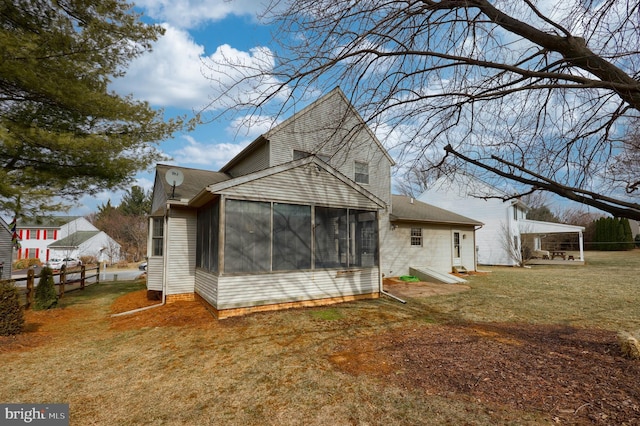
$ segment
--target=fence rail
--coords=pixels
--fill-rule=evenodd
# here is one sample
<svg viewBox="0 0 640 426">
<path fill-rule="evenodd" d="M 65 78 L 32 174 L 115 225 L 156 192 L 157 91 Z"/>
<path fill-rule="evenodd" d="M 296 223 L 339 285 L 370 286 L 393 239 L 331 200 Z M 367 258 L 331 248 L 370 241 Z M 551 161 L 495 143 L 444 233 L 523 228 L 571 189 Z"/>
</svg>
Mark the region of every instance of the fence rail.
<svg viewBox="0 0 640 426">
<path fill-rule="evenodd" d="M 71 268 L 62 270 L 51 275 L 54 277 L 59 277 L 59 282 L 55 283 L 56 289 L 59 297 L 62 298 L 65 292 L 78 289 L 83 290 L 87 284 L 94 283 L 93 279 L 95 278 L 95 284 L 99 283 L 100 266 L 88 267 L 82 265 L 78 268 Z M 20 278 L 14 278 L 7 280 L 15 283 L 26 282 L 26 286 L 17 286 L 22 297 L 21 301 L 26 310 L 32 306 L 35 292 L 35 280 L 41 276 L 36 274 L 31 267 L 27 272 L 27 276 Z M 97 271 L 93 274 L 87 274 L 88 271 Z"/>
</svg>

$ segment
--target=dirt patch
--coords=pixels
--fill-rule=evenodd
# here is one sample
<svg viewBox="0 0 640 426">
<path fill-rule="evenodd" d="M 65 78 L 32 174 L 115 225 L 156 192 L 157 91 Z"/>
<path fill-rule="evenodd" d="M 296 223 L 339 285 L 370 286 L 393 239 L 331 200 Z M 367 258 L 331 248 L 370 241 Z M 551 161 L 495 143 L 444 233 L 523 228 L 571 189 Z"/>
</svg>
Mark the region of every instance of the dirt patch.
<svg viewBox="0 0 640 426">
<path fill-rule="evenodd" d="M 64 332 L 65 328 L 70 321 L 78 315 L 78 310 L 69 308 L 63 309 L 59 309 L 43 310 L 39 311 L 29 310 L 25 312 L 25 327 L 21 334 L 14 336 L 0 336 L 0 353 L 7 352 L 25 351 L 49 343 L 57 333 Z"/>
<path fill-rule="evenodd" d="M 461 397 L 498 406 L 545 413 L 551 421 L 564 424 L 640 424 L 640 363 L 623 357 L 616 341 L 616 334 L 610 331 L 524 324 L 469 324 L 465 325 L 438 325 L 394 332 L 368 339 L 350 341 L 330 359 L 336 366 L 352 374 L 373 374 L 404 388 L 421 389 L 428 393 L 449 397 Z"/>
<path fill-rule="evenodd" d="M 117 298 L 111 305 L 110 310 L 112 314 L 121 313 L 161 303 L 156 300 L 149 300 L 147 297 L 147 289 L 131 292 Z"/>
<path fill-rule="evenodd" d="M 199 301 L 179 301 L 131 314 L 111 318 L 111 328 L 118 330 L 141 328 L 146 327 L 187 326 L 191 328 L 207 328 L 215 325 L 217 321 L 205 307 Z M 159 305 L 158 301 L 149 301 L 146 296 L 146 289 L 126 294 L 115 300 L 111 307 L 111 313 L 117 313 L 126 312 L 135 309 L 155 305 Z"/>
<path fill-rule="evenodd" d="M 384 289 L 391 294 L 400 297 L 412 298 L 415 297 L 427 297 L 457 293 L 469 290 L 469 286 L 461 284 L 445 284 L 425 282 L 407 282 L 393 278 L 388 278 L 384 280 Z"/>
</svg>

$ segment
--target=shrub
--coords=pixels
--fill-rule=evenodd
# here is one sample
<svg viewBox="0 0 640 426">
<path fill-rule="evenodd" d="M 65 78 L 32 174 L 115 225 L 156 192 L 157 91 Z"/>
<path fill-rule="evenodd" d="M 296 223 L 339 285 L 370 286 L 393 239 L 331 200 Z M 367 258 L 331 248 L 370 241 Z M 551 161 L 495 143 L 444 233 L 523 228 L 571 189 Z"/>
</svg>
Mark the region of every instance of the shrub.
<svg viewBox="0 0 640 426">
<path fill-rule="evenodd" d="M 116 266 L 119 268 L 127 268 L 129 264 L 128 263 L 126 260 L 121 260 L 117 262 Z"/>
<path fill-rule="evenodd" d="M 97 264 L 98 262 L 96 257 L 94 256 L 80 256 L 79 259 L 82 263 L 82 264 L 87 265 Z"/>
<path fill-rule="evenodd" d="M 55 306 L 58 298 L 55 287 L 52 269 L 45 267 L 41 270 L 39 282 L 36 287 L 35 293 L 34 308 L 37 309 L 49 309 Z"/>
<path fill-rule="evenodd" d="M 0 335 L 5 336 L 18 334 L 22 332 L 24 325 L 24 312 L 20 305 L 19 295 L 18 290 L 12 281 L 0 281 Z"/>
<path fill-rule="evenodd" d="M 20 269 L 25 269 L 31 266 L 35 266 L 36 265 L 40 266 L 42 263 L 39 258 L 29 258 L 25 259 L 21 259 L 17 261 L 13 264 L 13 269 L 19 270 Z"/>
<path fill-rule="evenodd" d="M 638 332 L 632 333 L 626 332 L 622 332 L 618 333 L 618 340 L 622 351 L 624 355 L 632 359 L 640 359 L 640 344 L 639 340 L 640 336 L 640 330 L 636 331 Z"/>
</svg>

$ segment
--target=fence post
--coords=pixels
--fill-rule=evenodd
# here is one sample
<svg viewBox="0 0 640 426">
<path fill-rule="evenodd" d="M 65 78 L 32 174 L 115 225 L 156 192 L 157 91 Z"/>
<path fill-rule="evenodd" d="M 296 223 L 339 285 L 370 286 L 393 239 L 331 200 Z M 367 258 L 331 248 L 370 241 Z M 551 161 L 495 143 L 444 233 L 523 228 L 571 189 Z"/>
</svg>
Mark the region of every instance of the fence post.
<svg viewBox="0 0 640 426">
<path fill-rule="evenodd" d="M 96 280 L 96 284 L 99 284 L 100 282 L 100 262 L 98 262 L 97 267 L 97 273 Z"/>
<path fill-rule="evenodd" d="M 81 274 L 80 281 L 81 279 L 81 284 L 80 286 L 81 290 L 84 290 L 85 284 L 85 266 L 83 263 L 81 266 Z"/>
<path fill-rule="evenodd" d="M 30 309 L 31 306 L 33 302 L 34 292 L 34 285 L 35 273 L 34 271 L 31 267 L 27 272 L 27 278 L 26 283 L 27 287 L 26 298 L 26 303 L 25 310 Z"/>
<path fill-rule="evenodd" d="M 66 278 L 67 268 L 65 268 L 60 271 L 60 288 L 59 297 L 62 298 L 64 294 L 65 286 L 66 282 Z"/>
</svg>

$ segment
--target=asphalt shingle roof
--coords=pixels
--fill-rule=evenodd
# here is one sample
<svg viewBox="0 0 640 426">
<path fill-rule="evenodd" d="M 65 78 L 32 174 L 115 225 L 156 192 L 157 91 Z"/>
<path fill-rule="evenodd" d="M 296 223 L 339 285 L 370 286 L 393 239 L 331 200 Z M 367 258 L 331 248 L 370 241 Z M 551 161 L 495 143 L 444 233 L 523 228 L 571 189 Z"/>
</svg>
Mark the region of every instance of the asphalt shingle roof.
<svg viewBox="0 0 640 426">
<path fill-rule="evenodd" d="M 467 225 L 478 226 L 483 225 L 482 222 L 469 218 L 435 206 L 422 202 L 407 196 L 397 195 L 392 195 L 392 212 L 390 215 L 390 221 L 425 222 L 443 224 Z"/>
</svg>

